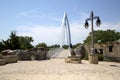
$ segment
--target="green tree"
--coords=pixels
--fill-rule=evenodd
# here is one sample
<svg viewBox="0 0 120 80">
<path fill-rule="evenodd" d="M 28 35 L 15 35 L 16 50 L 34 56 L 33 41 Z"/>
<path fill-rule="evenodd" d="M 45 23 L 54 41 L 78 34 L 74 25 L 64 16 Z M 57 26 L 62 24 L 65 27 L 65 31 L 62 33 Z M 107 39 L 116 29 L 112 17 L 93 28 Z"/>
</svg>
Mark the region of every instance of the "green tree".
<svg viewBox="0 0 120 80">
<path fill-rule="evenodd" d="M 19 37 L 19 41 L 21 50 L 22 49 L 29 49 L 33 48 L 32 44 L 30 43 L 34 41 L 32 37 L 24 36 L 26 37 L 20 36 Z"/>
<path fill-rule="evenodd" d="M 35 46 L 37 47 L 42 47 L 47 48 L 47 44 L 43 42 L 44 43 L 40 43 Z"/>
<path fill-rule="evenodd" d="M 15 31 L 11 32 L 11 35 L 8 37 L 11 37 L 6 40 L 2 40 L 1 45 L 2 47 L 3 45 L 4 49 L 13 49 L 11 50 L 15 49 L 19 49 L 20 47 L 18 36 L 17 36 Z"/>
<path fill-rule="evenodd" d="M 94 31 L 94 43 L 99 43 L 97 42 L 103 43 L 116 41 L 116 40 L 120 39 L 120 32 L 116 32 L 115 30 L 105 30 L 107 31 L 100 30 L 96 30 L 98 31 Z M 90 31 L 88 38 L 87 36 L 86 40 L 84 40 L 84 43 L 91 43 L 91 33 Z"/>
<path fill-rule="evenodd" d="M 6 40 L 7 41 L 3 40 L 2 40 L 1 44 L 1 48 L 2 46 L 4 51 L 4 49 L 11 49 L 10 39 Z"/>
<path fill-rule="evenodd" d="M 59 44 L 55 44 L 55 45 L 48 46 L 48 48 L 59 48 L 61 46 Z"/>
<path fill-rule="evenodd" d="M 81 43 L 78 43 L 73 45 L 73 49 L 77 48 L 80 44 L 81 46 Z"/>
<path fill-rule="evenodd" d="M 10 39 L 11 48 L 9 48 L 14 50 L 15 49 L 20 49 L 20 46 L 19 37 L 17 36 L 15 31 L 14 31 L 12 32 L 11 33 L 10 37 L 9 41 Z"/>
<path fill-rule="evenodd" d="M 66 45 L 61 46 L 65 49 L 69 49 L 67 48 L 70 46 Z"/>
<path fill-rule="evenodd" d="M 21 36 L 17 36 L 15 31 L 14 31 L 12 32 L 11 33 L 8 39 L 6 40 L 4 40 L 0 41 L 0 51 L 7 49 L 13 49 L 11 50 L 20 49 L 29 49 L 33 48 L 32 44 L 30 43 L 33 42 L 33 38 L 32 37 L 24 36 L 26 37 Z"/>
<path fill-rule="evenodd" d="M 0 53 L 3 49 L 4 51 L 4 46 L 1 40 L 0 43 Z"/>
</svg>

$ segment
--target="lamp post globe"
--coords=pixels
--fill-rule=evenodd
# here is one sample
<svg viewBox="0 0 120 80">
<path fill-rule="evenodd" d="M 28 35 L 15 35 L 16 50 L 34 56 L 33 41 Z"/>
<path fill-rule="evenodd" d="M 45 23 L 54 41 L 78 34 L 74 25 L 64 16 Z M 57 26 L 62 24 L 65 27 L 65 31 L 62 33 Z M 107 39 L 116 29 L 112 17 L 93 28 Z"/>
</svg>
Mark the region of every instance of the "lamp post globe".
<svg viewBox="0 0 120 80">
<path fill-rule="evenodd" d="M 87 20 L 86 19 L 84 26 L 87 30 L 88 26 L 89 28 L 89 24 Z"/>
<path fill-rule="evenodd" d="M 96 23 L 96 24 L 99 28 L 101 24 L 101 21 L 99 17 L 98 16 Z"/>
</svg>

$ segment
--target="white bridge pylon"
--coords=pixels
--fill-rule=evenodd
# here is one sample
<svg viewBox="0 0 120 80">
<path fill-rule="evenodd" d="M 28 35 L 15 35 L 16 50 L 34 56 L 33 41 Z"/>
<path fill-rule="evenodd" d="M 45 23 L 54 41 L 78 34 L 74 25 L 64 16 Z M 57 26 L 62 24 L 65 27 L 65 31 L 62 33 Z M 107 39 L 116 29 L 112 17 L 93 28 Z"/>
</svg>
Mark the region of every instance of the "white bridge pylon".
<svg viewBox="0 0 120 80">
<path fill-rule="evenodd" d="M 66 44 L 66 42 L 69 48 L 69 53 L 68 51 L 70 57 L 71 55 L 71 50 L 72 46 L 71 41 L 71 35 L 69 23 L 67 15 L 67 13 L 64 13 L 63 19 L 62 22 L 62 45 Z"/>
</svg>

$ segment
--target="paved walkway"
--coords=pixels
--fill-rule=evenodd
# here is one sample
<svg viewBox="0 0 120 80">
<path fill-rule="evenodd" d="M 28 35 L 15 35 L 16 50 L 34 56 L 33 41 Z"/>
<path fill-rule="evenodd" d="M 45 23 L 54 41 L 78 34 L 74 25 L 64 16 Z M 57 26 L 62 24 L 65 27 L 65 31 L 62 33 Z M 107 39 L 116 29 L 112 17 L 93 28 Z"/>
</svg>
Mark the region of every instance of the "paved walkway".
<svg viewBox="0 0 120 80">
<path fill-rule="evenodd" d="M 67 58 L 70 54 L 69 50 L 67 49 L 65 50 L 64 50 L 55 56 L 53 57 L 56 58 L 63 58 L 63 59 Z"/>
</svg>

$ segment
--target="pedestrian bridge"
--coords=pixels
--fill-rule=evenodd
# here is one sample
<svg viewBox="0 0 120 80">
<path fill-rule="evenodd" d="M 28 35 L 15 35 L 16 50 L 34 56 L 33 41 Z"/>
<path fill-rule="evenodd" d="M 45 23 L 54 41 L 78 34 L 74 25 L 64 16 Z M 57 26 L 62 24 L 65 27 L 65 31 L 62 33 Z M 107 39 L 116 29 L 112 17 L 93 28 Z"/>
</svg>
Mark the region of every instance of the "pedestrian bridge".
<svg viewBox="0 0 120 80">
<path fill-rule="evenodd" d="M 70 51 L 72 47 L 71 39 L 71 35 L 69 23 L 68 18 L 66 13 L 65 12 L 63 17 L 62 24 L 62 45 L 63 45 L 67 44 L 69 48 L 69 49 L 58 48 L 53 50 L 50 50 L 47 56 L 49 58 L 66 58 L 71 55 L 70 52 Z"/>
</svg>

